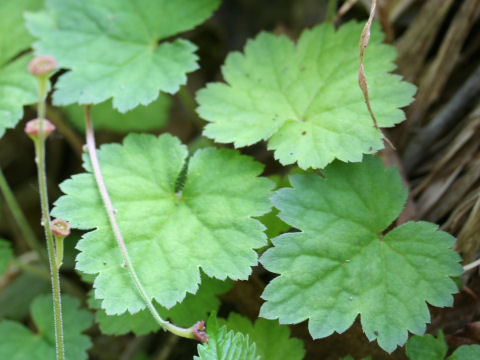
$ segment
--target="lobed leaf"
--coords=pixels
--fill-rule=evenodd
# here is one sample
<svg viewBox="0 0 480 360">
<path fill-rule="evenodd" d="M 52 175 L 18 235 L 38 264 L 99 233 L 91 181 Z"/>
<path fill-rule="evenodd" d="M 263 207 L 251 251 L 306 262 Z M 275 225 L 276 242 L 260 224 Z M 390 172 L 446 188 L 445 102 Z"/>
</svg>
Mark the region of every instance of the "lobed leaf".
<svg viewBox="0 0 480 360">
<path fill-rule="evenodd" d="M 2 340 L 0 343 L 0 359 L 29 360 L 56 360 L 55 338 L 51 295 L 43 295 L 36 298 L 31 305 L 31 312 L 32 318 L 38 333 L 33 333 L 26 327 L 18 322 L 7 320 L 0 321 L 0 336 Z M 76 299 L 65 295 L 62 297 L 63 313 L 63 323 L 69 325 L 64 327 L 64 336 L 66 356 L 69 360 L 84 360 L 88 358 L 86 350 L 91 346 L 91 340 L 85 335 L 81 334 L 92 325 L 92 316 L 90 312 L 79 308 L 80 302 Z"/>
<path fill-rule="evenodd" d="M 274 247 L 264 252 L 261 261 L 266 269 L 280 275 L 268 284 L 262 296 L 266 301 L 261 309 L 261 316 L 270 319 L 279 319 L 281 323 L 298 323 L 309 318 L 309 331 L 314 338 L 326 337 L 335 331 L 341 333 L 348 329 L 359 314 L 364 332 L 370 341 L 376 339 L 382 348 L 390 352 L 407 341 L 408 331 L 422 335 L 430 318 L 426 302 L 436 306 L 452 306 L 452 294 L 458 290 L 451 277 L 462 273 L 458 255 L 451 248 L 455 240 L 451 235 L 438 230 L 438 226 L 427 222 L 409 222 L 383 234 L 400 212 L 405 202 L 407 193 L 401 184 L 401 178 L 395 168 L 385 169 L 379 158 L 367 157 L 362 164 L 349 164 L 335 162 L 324 170 L 324 178 L 315 174 L 302 174 L 289 177 L 293 188 L 278 190 L 273 198 L 274 206 L 279 209 L 281 220 L 302 231 L 284 234 L 272 240 Z"/>
<path fill-rule="evenodd" d="M 140 104 L 147 105 L 156 99 L 160 91 L 174 94 L 186 80 L 186 73 L 197 70 L 196 46 L 190 42 L 179 38 L 168 42 L 164 40 L 179 33 L 189 30 L 205 21 L 219 5 L 220 0 L 144 0 L 140 1 L 118 0 L 46 0 L 47 11 L 29 14 L 26 18 L 28 29 L 40 40 L 33 45 L 37 53 L 47 53 L 53 55 L 58 61 L 61 67 L 72 70 L 59 78 L 53 98 L 55 105 L 82 104 L 97 104 L 113 97 L 113 107 L 124 113 Z"/>
<path fill-rule="evenodd" d="M 249 336 L 239 332 L 229 331 L 226 326 L 220 327 L 214 315 L 211 315 L 207 325 L 209 339 L 208 343 L 198 345 L 198 352 L 199 356 L 195 356 L 193 360 L 259 360 L 263 359 L 256 353 L 256 345 L 249 340 Z"/>
<path fill-rule="evenodd" d="M 303 360 L 305 353 L 302 341 L 299 339 L 290 337 L 290 329 L 286 326 L 280 325 L 279 322 L 258 318 L 253 325 L 247 318 L 235 313 L 230 313 L 228 320 L 218 319 L 219 323 L 224 325 L 230 330 L 247 335 L 252 342 L 256 344 L 256 351 L 262 360 L 276 360 L 280 359 L 297 360 Z"/>
<path fill-rule="evenodd" d="M 219 279 L 246 279 L 257 261 L 256 249 L 266 244 L 264 227 L 258 220 L 251 218 L 268 212 L 271 206 L 268 198 L 274 185 L 268 179 L 256 177 L 262 172 L 262 165 L 232 150 L 208 148 L 199 150 L 189 159 L 184 187 L 179 191 L 177 181 L 187 159 L 187 149 L 178 139 L 166 134 L 161 136 L 131 134 L 120 144 L 103 145 L 98 154 L 103 176 L 117 214 L 117 219 L 135 269 L 148 294 L 161 305 L 168 308 L 183 300 L 187 292 L 196 293 L 200 280 L 200 267 L 207 276 Z M 65 219 L 74 227 L 85 230 L 96 229 L 85 234 L 78 244 L 77 270 L 97 275 L 94 283 L 95 298 L 102 299 L 102 307 L 109 316 L 126 312 L 135 313 L 145 308 L 130 279 L 106 216 L 87 158 L 85 158 L 86 173 L 74 176 L 60 185 L 65 195 L 58 199 L 52 212 L 53 216 Z"/>
<path fill-rule="evenodd" d="M 358 41 L 363 25 L 351 22 L 343 25 L 337 32 L 331 24 L 323 24 L 303 32 L 296 45 L 288 37 L 262 33 L 247 43 L 243 53 L 233 52 L 227 58 L 221 71 L 226 83 L 211 83 L 197 93 L 198 114 L 210 123 L 205 127 L 204 134 L 220 143 L 233 143 L 235 147 L 247 146 L 268 139 L 268 149 L 274 150 L 274 156 L 284 165 L 296 163 L 303 169 L 324 167 L 335 159 L 346 161 L 361 161 L 362 155 L 374 153 L 383 147 L 382 134 L 375 127 L 366 107 L 362 93 L 357 83 L 358 55 Z M 387 74 L 395 69 L 394 60 L 396 55 L 394 47 L 381 43 L 382 39 L 379 27 L 375 26 L 372 30 L 372 38 L 364 60 L 368 76 L 371 106 L 381 127 L 390 127 L 404 120 L 405 116 L 399 108 L 409 104 L 415 92 L 415 86 L 401 81 L 400 76 Z"/>
</svg>

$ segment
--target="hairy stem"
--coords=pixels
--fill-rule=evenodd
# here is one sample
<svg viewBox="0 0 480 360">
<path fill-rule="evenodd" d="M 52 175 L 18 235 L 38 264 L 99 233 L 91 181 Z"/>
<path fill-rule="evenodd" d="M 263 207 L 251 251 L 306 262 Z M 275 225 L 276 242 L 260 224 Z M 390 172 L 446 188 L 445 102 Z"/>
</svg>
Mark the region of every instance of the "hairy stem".
<svg viewBox="0 0 480 360">
<path fill-rule="evenodd" d="M 86 139 L 87 147 L 95 179 L 106 211 L 108 216 L 111 227 L 127 269 L 135 287 L 144 301 L 147 307 L 158 324 L 164 329 L 176 335 L 186 338 L 194 339 L 193 328 L 180 328 L 161 318 L 153 304 L 149 296 L 141 283 L 132 263 L 122 235 L 116 219 L 114 208 L 104 182 L 96 152 L 96 147 L 94 133 L 90 112 L 90 106 L 85 106 L 85 117 Z"/>
<path fill-rule="evenodd" d="M 45 161 L 45 136 L 44 132 L 45 106 L 46 90 L 48 81 L 46 77 L 38 77 L 39 89 L 38 118 L 40 122 L 39 128 L 38 137 L 34 139 L 35 149 L 35 160 L 37 167 L 38 179 L 40 196 L 42 215 L 42 222 L 45 232 L 47 247 L 47 252 L 49 261 L 51 277 L 53 302 L 56 348 L 56 352 L 57 360 L 65 360 L 65 356 L 63 332 L 62 317 L 61 295 L 59 271 L 56 262 L 56 257 L 55 246 L 50 224 L 50 216 L 48 200 Z"/>
<path fill-rule="evenodd" d="M 44 249 L 38 241 L 32 229 L 28 223 L 3 173 L 0 168 L 0 189 L 11 212 L 15 221 L 17 224 L 24 238 L 28 244 L 31 249 L 35 251 L 46 261 L 46 257 Z"/>
</svg>

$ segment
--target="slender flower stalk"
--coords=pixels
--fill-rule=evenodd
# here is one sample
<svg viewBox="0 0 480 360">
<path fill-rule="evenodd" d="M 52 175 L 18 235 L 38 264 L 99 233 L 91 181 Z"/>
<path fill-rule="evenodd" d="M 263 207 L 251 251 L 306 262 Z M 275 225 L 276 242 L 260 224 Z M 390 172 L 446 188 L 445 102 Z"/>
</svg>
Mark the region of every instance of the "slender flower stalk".
<svg viewBox="0 0 480 360">
<path fill-rule="evenodd" d="M 202 342 L 208 342 L 208 337 L 206 333 L 203 321 L 198 322 L 189 328 L 181 328 L 163 319 L 159 314 L 142 284 L 131 261 L 127 248 L 116 219 L 114 208 L 104 182 L 96 152 L 95 136 L 90 113 L 90 105 L 85 106 L 85 118 L 86 138 L 87 148 L 96 182 L 106 211 L 108 216 L 111 227 L 121 253 L 125 265 L 136 288 L 155 320 L 163 329 L 181 337 L 193 339 L 197 339 Z"/>
<path fill-rule="evenodd" d="M 69 223 L 62 219 L 54 219 L 51 223 L 51 227 L 53 235 L 55 240 L 56 258 L 56 265 L 58 271 L 63 263 L 64 245 L 64 239 L 70 235 L 71 229 Z"/>
<path fill-rule="evenodd" d="M 32 138 L 35 146 L 35 160 L 37 168 L 40 198 L 42 213 L 42 222 L 45 232 L 51 277 L 54 317 L 54 322 L 56 346 L 56 356 L 57 360 L 65 360 L 65 353 L 63 332 L 60 279 L 56 258 L 56 250 L 51 228 L 46 176 L 45 159 L 45 138 L 56 128 L 45 117 L 48 80 L 49 75 L 53 72 L 56 66 L 55 60 L 49 56 L 40 56 L 33 59 L 28 66 L 28 70 L 37 78 L 38 82 L 39 98 L 37 114 L 38 118 L 28 122 L 25 128 L 26 133 Z"/>
</svg>

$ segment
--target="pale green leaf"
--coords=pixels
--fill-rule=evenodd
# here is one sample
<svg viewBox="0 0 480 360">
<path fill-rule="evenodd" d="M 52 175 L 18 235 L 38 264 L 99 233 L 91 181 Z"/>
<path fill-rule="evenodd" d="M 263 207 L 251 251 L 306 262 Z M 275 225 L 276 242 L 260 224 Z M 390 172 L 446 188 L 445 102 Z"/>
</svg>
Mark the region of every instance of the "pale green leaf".
<svg viewBox="0 0 480 360">
<path fill-rule="evenodd" d="M 331 24 L 324 24 L 303 32 L 296 46 L 288 37 L 262 33 L 247 43 L 243 53 L 234 52 L 227 57 L 222 72 L 226 83 L 212 83 L 197 93 L 198 112 L 201 117 L 210 122 L 203 133 L 221 143 L 233 142 L 235 147 L 250 145 L 268 139 L 268 149 L 274 150 L 274 156 L 284 165 L 297 162 L 301 168 L 322 168 L 336 158 L 345 161 L 361 161 L 363 154 L 373 153 L 383 148 L 382 135 L 374 126 L 358 84 L 359 40 L 363 24 L 350 22 L 336 31 Z M 409 104 L 415 91 L 415 87 L 388 73 L 395 69 L 394 60 L 396 55 L 394 47 L 381 43 L 382 37 L 378 26 L 374 26 L 364 60 L 372 108 L 381 127 L 390 127 L 404 120 L 404 114 L 399 108 Z"/>
<path fill-rule="evenodd" d="M 199 356 L 195 356 L 193 360 L 263 360 L 257 353 L 255 344 L 251 342 L 248 336 L 239 332 L 229 331 L 226 326 L 219 327 L 219 325 L 214 315 L 212 315 L 209 320 L 207 326 L 207 331 L 209 338 L 209 342 L 207 343 L 198 345 L 198 352 Z"/>
<path fill-rule="evenodd" d="M 5 65 L 0 64 L 0 137 L 2 137 L 6 129 L 14 127 L 23 116 L 23 106 L 36 102 L 38 98 L 37 91 L 37 86 L 35 78 L 27 72 L 27 65 L 32 56 L 25 55 Z"/>
<path fill-rule="evenodd" d="M 20 323 L 8 320 L 0 321 L 0 359 L 31 360 L 56 360 L 55 338 L 51 295 L 43 295 L 36 298 L 31 305 L 31 312 L 33 321 L 38 333 L 33 333 L 26 327 Z M 86 350 L 92 345 L 90 339 L 81 333 L 91 326 L 92 322 L 92 316 L 90 312 L 79 308 L 80 302 L 76 299 L 66 296 L 62 296 L 63 316 L 63 323 L 69 325 L 64 327 L 64 335 L 66 358 L 70 360 L 84 360 L 88 358 Z"/>
<path fill-rule="evenodd" d="M 422 335 L 430 318 L 426 302 L 436 306 L 451 306 L 457 288 L 451 277 L 462 273 L 458 255 L 451 248 L 455 240 L 451 235 L 438 230 L 438 226 L 425 222 L 409 222 L 383 234 L 401 211 L 406 199 L 406 190 L 402 187 L 400 176 L 395 168 L 386 169 L 378 158 L 366 157 L 361 164 L 348 164 L 337 161 L 325 169 L 323 177 L 315 174 L 302 174 L 289 177 L 293 188 L 279 190 L 273 198 L 274 206 L 280 210 L 280 217 L 287 223 L 302 231 L 281 235 L 273 240 L 274 247 L 265 252 L 261 260 L 266 269 L 280 275 L 268 284 L 262 296 L 267 302 L 261 307 L 261 316 L 271 319 L 279 319 L 281 323 L 297 323 L 309 319 L 309 331 L 314 338 L 326 337 L 334 332 L 341 333 L 348 329 L 359 314 L 364 332 L 369 340 L 377 339 L 379 345 L 388 352 L 405 343 L 409 332 Z"/>
<path fill-rule="evenodd" d="M 168 118 L 170 105 L 170 99 L 166 95 L 161 93 L 157 99 L 147 106 L 139 106 L 127 113 L 123 114 L 113 109 L 111 101 L 104 102 L 100 104 L 92 106 L 91 113 L 93 123 L 96 130 L 108 130 L 116 132 L 148 131 L 158 129 L 164 126 Z M 72 104 L 64 108 L 69 120 L 78 130 L 85 131 L 84 111 L 82 107 L 76 104 Z"/>
<path fill-rule="evenodd" d="M 43 1 L 39 0 L 1 0 L 0 5 L 0 113 L 0 139 L 8 128 L 13 128 L 23 116 L 23 106 L 36 102 L 38 98 L 37 93 L 37 87 L 35 78 L 28 73 L 27 68 L 28 61 L 31 59 L 31 55 L 25 55 L 14 60 L 15 56 L 29 47 L 33 39 L 25 27 L 22 16 L 24 11 L 29 10 L 36 10 L 41 7 Z"/>
<path fill-rule="evenodd" d="M 34 44 L 37 53 L 47 53 L 53 55 L 58 61 L 61 67 L 72 70 L 59 78 L 53 98 L 55 105 L 67 105 L 76 102 L 80 104 L 96 104 L 113 97 L 113 106 L 122 113 L 134 108 L 140 104 L 147 105 L 158 97 L 159 92 L 175 93 L 181 85 L 186 83 L 186 73 L 197 70 L 196 46 L 190 42 L 179 38 L 169 41 L 164 40 L 177 34 L 191 29 L 206 20 L 219 5 L 219 0 L 144 0 L 140 1 L 120 0 L 46 0 L 48 11 L 27 15 L 27 25 L 32 34 L 41 39 Z"/>
<path fill-rule="evenodd" d="M 34 39 L 29 33 L 25 26 L 23 19 L 23 13 L 26 11 L 35 11 L 40 9 L 45 1 L 42 0 L 1 0 L 0 5 L 0 69 L 4 66 L 15 56 L 22 51 L 28 48 Z"/>
<path fill-rule="evenodd" d="M 210 311 L 217 311 L 221 303 L 216 296 L 229 290 L 232 285 L 231 281 L 222 281 L 202 276 L 202 281 L 196 295 L 188 294 L 182 302 L 169 309 L 162 307 L 157 304 L 156 308 L 160 315 L 165 319 L 170 319 L 175 325 L 183 327 L 189 327 L 201 320 L 206 320 Z M 125 313 L 121 315 L 107 315 L 104 310 L 100 310 L 100 301 L 94 299 L 91 292 L 89 302 L 91 307 L 97 309 L 95 318 L 103 334 L 121 335 L 131 331 L 137 335 L 141 335 L 157 331 L 161 328 L 153 318 L 150 312 L 146 309 L 134 314 Z"/>
<path fill-rule="evenodd" d="M 14 257 L 10 242 L 1 238 L 0 239 L 0 276 L 6 271 L 9 263 L 13 258 Z"/>
<path fill-rule="evenodd" d="M 161 305 L 169 308 L 182 301 L 187 292 L 196 293 L 200 279 L 200 268 L 210 277 L 221 279 L 246 279 L 251 272 L 251 266 L 257 265 L 257 253 L 253 250 L 266 244 L 263 224 L 251 217 L 262 215 L 270 210 L 269 198 L 273 184 L 267 179 L 257 177 L 262 171 L 262 165 L 232 150 L 208 148 L 197 151 L 189 160 L 185 184 L 182 190 L 176 189 L 177 181 L 187 158 L 187 149 L 178 139 L 166 134 L 160 136 L 131 134 L 125 138 L 123 145 L 115 144 L 104 145 L 98 152 L 103 176 L 117 214 L 117 219 L 135 269 L 148 294 Z M 94 283 L 95 297 L 102 300 L 102 307 L 108 315 L 139 312 L 145 306 L 131 281 L 110 227 L 88 161 L 86 161 L 87 173 L 76 175 L 62 184 L 61 188 L 66 195 L 58 199 L 52 212 L 54 216 L 66 219 L 73 227 L 86 230 L 96 229 L 85 234 L 76 247 L 81 251 L 77 258 L 77 269 L 85 273 L 98 274 Z"/>
<path fill-rule="evenodd" d="M 228 320 L 218 319 L 219 323 L 226 326 L 228 330 L 232 330 L 235 332 L 241 333 L 248 336 L 251 341 L 256 344 L 256 351 L 262 360 L 276 360 L 280 359 L 297 360 L 302 360 L 305 354 L 305 352 L 302 341 L 296 338 L 291 338 L 288 326 L 279 325 L 278 321 L 274 321 L 258 318 L 253 325 L 247 318 L 235 313 L 230 313 Z"/>
</svg>

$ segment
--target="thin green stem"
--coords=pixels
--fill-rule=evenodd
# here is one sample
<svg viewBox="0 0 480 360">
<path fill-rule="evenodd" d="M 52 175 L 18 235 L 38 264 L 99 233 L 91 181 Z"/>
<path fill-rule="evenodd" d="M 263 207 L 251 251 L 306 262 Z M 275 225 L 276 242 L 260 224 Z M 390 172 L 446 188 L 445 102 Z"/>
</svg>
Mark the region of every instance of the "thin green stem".
<svg viewBox="0 0 480 360">
<path fill-rule="evenodd" d="M 335 18 L 338 0 L 329 0 L 327 7 L 327 11 L 326 20 L 328 22 L 333 23 Z"/>
<path fill-rule="evenodd" d="M 200 128 L 200 129 L 204 127 L 204 122 L 198 115 L 195 110 L 196 106 L 196 104 L 194 100 L 187 87 L 183 86 L 180 89 L 179 93 L 179 97 L 184 106 L 190 114 L 196 126 Z"/>
<path fill-rule="evenodd" d="M 45 163 L 45 136 L 44 132 L 45 108 L 45 104 L 47 81 L 47 77 L 38 77 L 39 89 L 38 118 L 40 122 L 39 128 L 38 137 L 34 139 L 35 149 L 35 160 L 37 167 L 39 188 L 42 214 L 42 222 L 45 232 L 52 285 L 52 290 L 54 317 L 56 348 L 56 352 L 57 360 L 65 360 L 65 356 L 63 332 L 62 318 L 61 293 L 59 271 L 56 262 L 55 246 L 50 224 L 50 218 Z"/>
<path fill-rule="evenodd" d="M 58 270 L 59 270 L 63 263 L 64 249 L 64 238 L 62 237 L 56 236 L 54 235 L 55 240 L 56 260 L 56 266 Z"/>
<path fill-rule="evenodd" d="M 139 278 L 132 263 L 122 235 L 115 216 L 116 212 L 114 208 L 105 185 L 97 156 L 94 132 L 90 112 L 90 106 L 85 106 L 85 116 L 86 138 L 87 147 L 95 179 L 114 235 L 123 258 L 124 264 L 137 290 L 144 301 L 147 307 L 156 321 L 163 329 L 181 337 L 194 339 L 193 328 L 184 328 L 178 327 L 163 319 L 161 317 L 154 306 L 149 295 L 148 295 Z"/>
<path fill-rule="evenodd" d="M 46 263 L 46 257 L 44 249 L 38 241 L 32 229 L 26 219 L 1 169 L 0 170 L 0 189 L 11 212 L 24 238 L 28 244 L 30 248 L 38 253 Z"/>
</svg>

